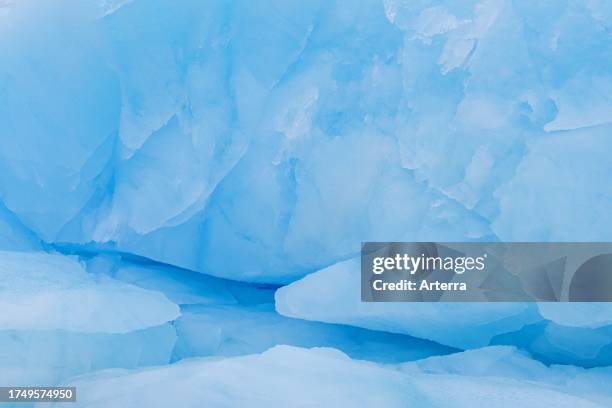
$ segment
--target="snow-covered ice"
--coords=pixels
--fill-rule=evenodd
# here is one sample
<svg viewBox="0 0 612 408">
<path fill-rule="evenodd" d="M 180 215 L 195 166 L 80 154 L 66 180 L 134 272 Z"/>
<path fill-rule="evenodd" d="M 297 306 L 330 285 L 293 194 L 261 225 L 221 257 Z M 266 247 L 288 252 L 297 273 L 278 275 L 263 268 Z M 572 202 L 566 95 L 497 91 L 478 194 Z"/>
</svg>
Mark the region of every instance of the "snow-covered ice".
<svg viewBox="0 0 612 408">
<path fill-rule="evenodd" d="M 610 380 L 610 372 L 582 372 L 578 374 L 568 374 L 519 358 L 502 360 L 503 356 L 490 356 L 490 364 L 501 360 L 491 376 L 483 375 L 469 366 L 472 355 L 464 353 L 438 359 L 449 359 L 449 366 L 453 367 L 453 361 L 468 362 L 467 368 L 455 370 L 442 368 L 437 370 L 434 362 L 423 362 L 423 369 L 392 365 L 384 365 L 352 359 L 334 349 L 307 349 L 279 345 L 261 354 L 223 359 L 193 359 L 167 366 L 137 370 L 109 370 L 71 380 L 82 396 L 75 406 L 92 407 L 112 406 L 117 408 L 138 405 L 153 407 L 179 406 L 184 407 L 213 406 L 223 407 L 238 406 L 359 406 L 421 407 L 428 406 L 455 408 L 470 406 L 518 407 L 532 408 L 543 406 L 568 407 L 604 407 L 612 402 L 609 388 L 583 389 L 573 385 L 585 376 L 592 376 L 600 383 Z M 543 375 L 536 380 L 526 379 L 521 375 L 508 374 L 513 368 L 516 372 L 519 364 L 537 366 Z"/>
</svg>

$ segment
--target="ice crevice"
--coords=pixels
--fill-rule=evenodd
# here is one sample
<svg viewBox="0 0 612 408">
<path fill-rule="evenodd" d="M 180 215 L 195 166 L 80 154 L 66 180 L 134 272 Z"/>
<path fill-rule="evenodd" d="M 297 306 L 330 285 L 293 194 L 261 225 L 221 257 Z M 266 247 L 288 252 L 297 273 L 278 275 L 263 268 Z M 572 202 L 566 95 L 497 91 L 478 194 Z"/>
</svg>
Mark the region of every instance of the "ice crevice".
<svg viewBox="0 0 612 408">
<path fill-rule="evenodd" d="M 386 363 L 396 363 L 454 352 L 458 349 L 414 337 L 339 325 L 311 322 L 283 317 L 274 310 L 274 294 L 279 286 L 230 281 L 113 251 L 66 245 L 56 247 L 64 253 L 40 252 L 0 252 L 0 266 L 5 278 L 0 288 L 2 308 L 6 313 L 0 319 L 0 339 L 4 343 L 2 354 L 7 356 L 0 380 L 10 383 L 34 378 L 52 384 L 89 371 L 110 368 L 132 368 L 166 364 L 194 357 L 237 356 L 262 352 L 280 343 L 303 347 L 327 346 L 342 350 L 352 357 Z M 24 359 L 23 344 L 29 344 L 28 353 L 44 353 L 46 360 Z M 69 349 L 77 364 L 60 364 Z M 24 302 L 28 302 L 28 314 L 19 313 L 24 307 Z M 116 345 L 122 345 L 124 352 L 116 353 Z"/>
</svg>

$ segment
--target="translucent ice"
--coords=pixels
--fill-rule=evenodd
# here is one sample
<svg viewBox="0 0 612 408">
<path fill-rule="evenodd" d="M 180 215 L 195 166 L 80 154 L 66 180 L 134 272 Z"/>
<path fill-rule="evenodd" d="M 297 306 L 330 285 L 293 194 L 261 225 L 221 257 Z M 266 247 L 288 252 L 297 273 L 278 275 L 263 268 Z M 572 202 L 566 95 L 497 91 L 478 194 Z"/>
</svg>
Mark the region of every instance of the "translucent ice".
<svg viewBox="0 0 612 408">
<path fill-rule="evenodd" d="M 58 329 L 82 332 L 122 333 L 159 325 L 176 318 L 179 313 L 179 308 L 160 293 L 148 291 L 105 277 L 95 277 L 87 273 L 76 260 L 60 255 L 35 253 L 0 252 L 0 269 L 2 273 L 2 280 L 0 284 L 0 308 L 3 312 L 0 316 L 0 328 L 12 330 L 43 330 Z"/>
<path fill-rule="evenodd" d="M 265 303 L 257 305 L 193 306 L 183 307 L 181 317 L 174 322 L 178 337 L 173 356 L 174 360 L 197 356 L 232 356 L 262 352 L 278 344 L 306 347 L 332 347 L 341 350 L 353 358 L 382 362 L 400 362 L 413 360 L 435 355 L 446 354 L 457 350 L 433 342 L 408 336 L 341 325 L 334 325 L 287 318 L 275 313 L 273 304 Z"/>
<path fill-rule="evenodd" d="M 285 283 L 356 253 L 355 242 L 367 239 L 480 239 L 493 237 L 486 221 L 405 169 L 398 149 L 396 107 L 402 99 L 402 64 L 398 58 L 404 36 L 389 22 L 379 1 L 365 1 L 359 8 L 324 2 L 269 2 L 274 14 L 246 2 L 235 8 L 223 2 L 115 2 L 79 2 L 64 0 L 55 5 L 12 5 L 10 24 L 3 25 L 0 48 L 7 61 L 0 70 L 0 115 L 3 149 L 0 198 L 22 223 L 46 242 L 97 243 L 175 265 L 219 276 L 252 281 Z M 49 66 L 39 82 L 37 66 Z M 39 28 L 34 34 L 27 30 L 33 24 Z"/>
<path fill-rule="evenodd" d="M 612 219 L 606 205 L 608 199 L 602 189 L 612 171 L 612 162 L 608 157 L 608 152 L 612 146 L 609 135 L 612 131 L 612 126 L 608 125 L 569 131 L 552 136 L 535 139 L 528 142 L 528 151 L 511 181 L 497 189 L 495 195 L 500 199 L 500 215 L 493 223 L 492 228 L 502 237 L 508 240 L 563 241 L 598 241 L 610 239 L 608 227 Z M 521 217 L 528 216 L 540 221 L 535 223 Z M 529 200 L 516 199 L 529 196 Z M 531 205 L 536 202 L 540 205 Z"/>
<path fill-rule="evenodd" d="M 34 250 L 41 249 L 41 243 L 39 238 L 31 231 L 26 228 L 13 213 L 12 213 L 0 202 L 0 250 Z"/>
<path fill-rule="evenodd" d="M 164 265 L 148 263 L 136 264 L 123 261 L 115 255 L 98 256 L 86 260 L 88 271 L 97 275 L 106 274 L 118 280 L 163 293 L 171 300 L 181 305 L 181 316 L 172 322 L 177 338 L 172 357 L 173 361 L 196 356 L 231 356 L 262 352 L 275 345 L 282 344 L 306 347 L 325 346 L 340 349 L 351 357 L 383 362 L 394 362 L 407 361 L 434 355 L 446 354 L 457 350 L 433 342 L 408 336 L 341 325 L 334 325 L 288 318 L 280 315 L 274 310 L 274 293 L 277 288 L 266 285 L 252 285 L 213 277 Z"/>
<path fill-rule="evenodd" d="M 63 7 L 45 2 L 14 2 L 10 15 L 0 23 L 0 52 L 3 56 L 0 68 L 0 196 L 7 208 L 15 214 L 19 220 L 45 240 L 52 241 L 69 222 L 105 194 L 105 187 L 110 175 L 120 107 L 117 103 L 120 93 L 120 85 L 113 70 L 105 61 L 106 50 L 99 36 L 99 27 L 91 23 L 94 14 L 83 2 L 70 2 Z"/>
<path fill-rule="evenodd" d="M 504 1 L 474 1 L 461 3 L 425 1 L 416 3 L 402 0 L 384 0 L 386 15 L 404 33 L 403 54 L 403 100 L 399 109 L 403 132 L 397 132 L 404 164 L 432 185 L 489 220 L 496 236 L 502 240 L 535 241 L 544 240 L 609 240 L 609 201 L 601 191 L 605 176 L 610 173 L 610 161 L 604 157 L 608 150 L 612 105 L 609 96 L 611 70 L 599 56 L 610 53 L 609 7 L 602 2 L 571 3 L 520 3 Z"/>
<path fill-rule="evenodd" d="M 176 337 L 174 327 L 165 323 L 178 317 L 179 308 L 160 293 L 148 291 L 104 276 L 94 276 L 86 272 L 78 261 L 73 258 L 45 253 L 0 252 L 0 269 L 2 276 L 0 283 L 0 381 L 4 384 L 53 384 L 69 376 L 107 367 L 138 367 L 144 365 L 163 364 L 169 361 Z"/>
<path fill-rule="evenodd" d="M 71 376 L 107 368 L 133 368 L 145 366 L 166 364 L 170 362 L 173 349 L 176 339 L 176 332 L 170 323 L 125 333 L 95 333 L 68 331 L 59 329 L 49 330 L 0 330 L 0 383 L 5 384 L 44 384 L 48 385 L 59 384 Z"/>
<path fill-rule="evenodd" d="M 276 294 L 276 307 L 278 312 L 286 316 L 310 320 L 352 325 L 372 329 L 406 334 L 435 341 L 442 344 L 463 349 L 480 347 L 492 344 L 511 344 L 528 351 L 547 363 L 573 364 L 587 367 L 612 365 L 612 325 L 610 321 L 610 307 L 606 304 L 542 303 L 367 303 L 360 301 L 360 270 L 358 258 L 336 264 L 279 289 Z"/>
<path fill-rule="evenodd" d="M 612 8 L 607 1 L 407 0 L 320 1 L 268 0 L 262 1 L 0 0 L 0 249 L 15 251 L 59 250 L 78 253 L 84 263 L 58 255 L 1 253 L 0 320 L 0 376 L 54 382 L 70 375 L 108 367 L 139 367 L 187 357 L 255 353 L 279 343 L 334 346 L 352 357 L 384 361 L 384 349 L 399 359 L 413 359 L 416 344 L 426 355 L 493 344 L 514 344 L 544 362 L 599 366 L 612 363 L 612 320 L 605 305 L 446 304 L 360 304 L 357 256 L 360 241 L 612 240 L 610 182 Z M 426 374 L 413 380 L 400 369 L 352 361 L 334 352 L 278 348 L 259 356 L 207 360 L 124 374 L 126 383 L 143 381 L 147 394 L 169 380 L 178 394 L 196 391 L 194 405 L 207 401 L 240 404 L 242 396 L 285 402 L 290 390 L 309 403 L 324 397 L 367 403 L 461 404 L 478 383 L 488 405 L 540 403 L 586 406 L 545 382 L 536 386 L 510 372 L 499 379 L 476 379 L 479 371 L 457 357 L 464 371 L 436 376 L 437 387 Z M 130 394 L 110 402 L 114 379 L 91 378 L 91 405 L 131 405 Z M 277 284 L 293 283 L 276 294 L 278 316 L 268 304 Z M 604 381 L 596 370 L 579 378 L 585 384 Z M 234 381 L 243 368 L 255 378 L 253 384 Z M 305 385 L 286 374 L 303 368 Z M 317 374 L 327 366 L 334 370 L 328 382 Z M 28 358 L 41 352 L 48 358 L 39 364 Z M 487 351 L 469 358 L 487 362 Z M 278 390 L 278 396 L 258 393 L 262 389 Z M 183 374 L 194 382 L 172 381 Z M 524 363 L 545 376 L 549 371 Z M 71 350 L 76 357 L 62 365 Z"/>
<path fill-rule="evenodd" d="M 276 306 L 279 313 L 288 316 L 333 323 L 340 323 L 405 334 L 428 339 L 454 347 L 465 348 L 481 347 L 489 344 L 496 335 L 519 330 L 526 325 L 541 320 L 535 305 L 522 303 L 370 303 L 360 302 L 360 275 L 359 260 L 355 259 L 339 263 L 279 289 L 276 294 Z"/>
<path fill-rule="evenodd" d="M 612 325 L 612 304 L 608 303 L 594 303 L 588 302 L 586 303 L 542 303 L 538 305 L 539 310 L 542 316 L 551 321 L 563 326 L 593 328 L 594 329 Z"/>
<path fill-rule="evenodd" d="M 92 243 L 220 277 L 270 283 L 286 283 L 355 255 L 365 240 L 609 240 L 610 202 L 602 188 L 611 169 L 608 157 L 611 114 L 611 73 L 605 58 L 611 51 L 609 7 L 602 1 L 525 4 L 499 0 L 456 2 L 444 1 L 365 0 L 357 6 L 343 2 L 267 0 L 264 5 L 215 1 L 150 2 L 115 0 L 91 1 L 60 0 L 53 3 L 10 2 L 0 27 L 0 199 L 21 225 L 46 242 Z"/>
</svg>

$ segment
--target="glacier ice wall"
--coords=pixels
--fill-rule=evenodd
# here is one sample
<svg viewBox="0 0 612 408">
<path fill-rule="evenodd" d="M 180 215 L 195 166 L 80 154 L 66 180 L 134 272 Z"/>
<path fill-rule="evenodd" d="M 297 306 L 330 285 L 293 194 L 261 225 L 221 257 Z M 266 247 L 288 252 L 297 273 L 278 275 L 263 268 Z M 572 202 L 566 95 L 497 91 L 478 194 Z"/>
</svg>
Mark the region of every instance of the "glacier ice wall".
<svg viewBox="0 0 612 408">
<path fill-rule="evenodd" d="M 597 189 L 610 169 L 606 157 L 611 111 L 609 65 L 603 62 L 610 51 L 608 9 L 599 2 L 527 6 L 506 1 L 468 2 L 460 6 L 443 2 L 363 1 L 358 7 L 345 2 L 266 2 L 265 8 L 246 2 L 80 2 L 65 0 L 53 5 L 44 2 L 12 3 L 2 23 L 1 112 L 1 196 L 5 207 L 29 230 L 45 242 L 92 243 L 215 275 L 251 281 L 284 283 L 356 254 L 359 240 L 482 240 L 486 239 L 523 240 L 566 239 L 579 227 L 580 239 L 606 239 L 609 203 Z M 232 254 L 240 254 L 230 266 L 224 260 Z M 525 222 L 525 205 L 535 217 Z"/>
<path fill-rule="evenodd" d="M 11 2 L 1 27 L 0 108 L 0 198 L 14 218 L 43 242 L 91 243 L 210 274 L 248 281 L 284 283 L 354 255 L 363 240 L 608 240 L 610 199 L 600 189 L 611 169 L 608 158 L 611 104 L 609 9 L 604 2 L 525 3 L 496 0 L 462 2 L 426 1 L 413 4 L 398 0 L 351 2 L 266 1 L 264 7 L 244 1 L 128 2 L 61 1 L 52 5 L 47 2 Z"/>
</svg>

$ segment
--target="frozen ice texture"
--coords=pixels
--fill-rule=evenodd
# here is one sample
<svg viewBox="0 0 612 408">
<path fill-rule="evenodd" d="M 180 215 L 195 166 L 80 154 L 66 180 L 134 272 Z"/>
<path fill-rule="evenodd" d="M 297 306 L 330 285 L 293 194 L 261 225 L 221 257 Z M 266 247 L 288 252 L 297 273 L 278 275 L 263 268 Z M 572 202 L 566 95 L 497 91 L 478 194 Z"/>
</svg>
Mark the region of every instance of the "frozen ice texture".
<svg viewBox="0 0 612 408">
<path fill-rule="evenodd" d="M 540 314 L 547 319 L 560 325 L 574 327 L 581 327 L 595 329 L 607 326 L 612 326 L 612 304 L 608 303 L 586 302 L 587 303 L 578 302 L 576 303 L 542 303 L 538 304 Z"/>
<path fill-rule="evenodd" d="M 0 270 L 2 274 L 0 287 L 0 384 L 54 384 L 70 376 L 102 368 L 117 367 L 133 368 L 148 365 L 169 363 L 176 339 L 175 329 L 168 323 L 179 316 L 179 308 L 161 293 L 150 291 L 105 276 L 88 274 L 77 258 L 41 252 L 12 252 L 0 251 Z"/>
<path fill-rule="evenodd" d="M 441 344 L 462 349 L 470 349 L 495 344 L 511 344 L 528 351 L 546 363 L 571 364 L 588 367 L 612 365 L 612 337 L 611 310 L 608 304 L 592 303 L 506 303 L 502 302 L 484 303 L 426 303 L 374 303 L 360 302 L 360 268 L 358 258 L 336 264 L 279 289 L 275 294 L 277 311 L 285 316 L 329 323 L 345 324 L 366 328 L 405 334 L 434 341 Z"/>
<path fill-rule="evenodd" d="M 530 140 L 527 144 L 528 150 L 510 182 L 498 188 L 496 192 L 500 205 L 500 216 L 493 222 L 492 227 L 503 238 L 510 241 L 518 241 L 527 239 L 535 241 L 579 241 L 594 242 L 610 240 L 608 227 L 612 222 L 611 216 L 606 204 L 609 200 L 605 187 L 606 181 L 612 172 L 612 161 L 608 159 L 611 146 L 612 125 L 603 125 L 562 132 L 551 138 L 545 137 Z M 527 217 L 528 213 L 528 218 L 520 222 L 522 216 Z M 612 122 L 612 115 L 607 119 Z"/>
<path fill-rule="evenodd" d="M 1 254 L 0 304 L 12 312 L 0 315 L 0 375 L 29 382 L 60 382 L 68 376 L 109 367 L 137 368 L 196 356 L 225 356 L 260 352 L 279 343 L 338 348 L 351 357 L 385 362 L 382 350 L 388 350 L 400 360 L 447 353 L 451 347 L 472 349 L 495 344 L 513 344 L 543 362 L 598 366 L 612 364 L 612 319 L 604 305 L 466 304 L 361 305 L 354 261 L 362 241 L 491 241 L 612 240 L 612 203 L 609 188 L 612 111 L 612 6 L 604 0 L 577 2 L 485 0 L 244 1 L 39 0 L 29 1 L 0 0 L 0 244 Z M 325 390 L 338 390 L 337 398 L 379 403 L 460 404 L 478 384 L 489 405 L 503 405 L 499 398 L 515 396 L 541 402 L 586 406 L 546 382 L 528 383 L 514 370 L 502 379 L 473 379 L 474 369 L 435 378 L 458 396 L 439 394 L 427 375 L 412 380 L 398 369 L 350 360 L 335 352 L 277 348 L 262 355 L 196 362 L 122 374 L 155 390 L 159 381 L 170 381 L 185 368 L 193 380 L 221 387 L 240 402 L 238 391 L 284 389 L 271 380 L 283 381 L 307 401 L 317 401 Z M 134 404 L 136 395 L 115 396 L 103 374 L 93 379 L 101 406 Z M 223 375 L 242 368 L 269 375 L 250 386 Z M 325 383 L 315 373 L 330 366 L 341 380 L 346 373 L 362 373 L 349 383 Z M 599 371 L 589 371 L 574 381 L 587 385 L 603 381 Z M 297 366 L 305 371 L 306 389 L 285 374 Z M 205 386 L 193 397 L 224 398 Z M 55 254 L 56 250 L 79 256 L 83 263 Z M 469 361 L 488 361 L 486 351 L 471 356 Z M 282 284 L 276 296 L 278 315 L 271 309 L 272 293 Z M 29 358 L 40 351 L 49 359 L 36 362 Z M 195 391 L 176 380 L 176 391 Z M 75 351 L 75 360 L 64 361 L 68 351 Z"/>
<path fill-rule="evenodd" d="M 436 355 L 447 354 L 458 350 L 437 343 L 409 336 L 381 331 L 366 330 L 361 328 L 305 321 L 281 316 L 274 311 L 274 305 L 269 303 L 248 306 L 242 305 L 207 306 L 193 305 L 183 308 L 181 316 L 174 323 L 177 333 L 177 340 L 173 355 L 175 361 L 190 357 L 201 356 L 233 356 L 263 352 L 278 344 L 306 347 L 332 347 L 340 350 L 352 358 L 387 363 L 394 363 L 414 360 Z"/>
<path fill-rule="evenodd" d="M 279 313 L 288 316 L 311 320 L 354 325 L 367 328 L 407 334 L 417 337 L 429 339 L 443 344 L 464 349 L 487 346 L 496 335 L 519 330 L 528 324 L 537 322 L 541 320 L 535 304 L 519 303 L 443 303 L 371 303 L 361 302 L 359 259 L 353 259 L 332 266 L 279 289 L 276 294 L 276 306 Z"/>
<path fill-rule="evenodd" d="M 102 276 L 95 277 L 87 273 L 75 259 L 59 255 L 39 253 L 0 252 L 0 269 L 2 273 L 2 280 L 0 286 L 0 330 L 52 330 L 57 329 L 89 333 L 122 333 L 159 325 L 175 319 L 179 314 L 179 308 L 160 293 L 149 291 Z"/>
<path fill-rule="evenodd" d="M 22 224 L 17 217 L 13 214 L 0 202 L 0 250 L 16 250 L 18 251 L 37 250 L 41 249 L 41 241 L 36 235 Z"/>
<path fill-rule="evenodd" d="M 269 285 L 253 285 L 211 277 L 203 274 L 171 267 L 147 263 L 138 264 L 125 261 L 115 255 L 98 255 L 86 260 L 87 270 L 97 276 L 109 275 L 118 280 L 132 284 L 151 291 L 158 291 L 181 306 L 181 315 L 172 322 L 177 334 L 171 361 L 200 356 L 233 356 L 262 352 L 278 344 L 306 347 L 324 346 L 339 349 L 354 358 L 383 362 L 397 362 L 413 360 L 458 351 L 453 348 L 410 336 L 341 325 L 334 325 L 288 318 L 275 313 L 274 294 L 277 288 Z"/>
<path fill-rule="evenodd" d="M 83 332 L 69 331 L 60 329 L 46 330 L 0 330 L 0 383 L 15 385 L 54 385 L 62 383 L 72 376 L 108 368 L 134 368 L 146 366 L 169 364 L 176 339 L 176 331 L 170 323 L 124 333 Z"/>
<path fill-rule="evenodd" d="M 604 406 L 609 405 L 612 395 L 607 384 L 612 378 L 612 371 L 610 367 L 586 369 L 565 365 L 555 365 L 547 366 L 534 359 L 527 354 L 513 347 L 503 346 L 493 346 L 440 357 L 432 357 L 421 360 L 400 365 L 400 370 L 410 373 L 419 373 L 441 375 L 459 375 L 473 377 L 495 377 L 544 383 L 558 387 L 575 395 L 581 395 Z"/>
<path fill-rule="evenodd" d="M 118 408 L 144 405 L 152 407 L 179 406 L 183 407 L 210 406 L 314 406 L 338 406 L 443 407 L 487 406 L 504 407 L 531 407 L 544 406 L 567 407 L 601 407 L 612 402 L 609 388 L 599 387 L 595 395 L 573 386 L 574 376 L 566 375 L 567 387 L 552 380 L 559 373 L 542 365 L 536 381 L 507 374 L 514 366 L 538 364 L 533 362 L 511 361 L 498 363 L 495 375 L 485 376 L 468 367 L 460 370 L 426 368 L 435 364 L 425 362 L 423 370 L 354 360 L 334 349 L 307 349 L 285 346 L 278 346 L 261 354 L 225 359 L 195 359 L 163 367 L 140 370 L 109 370 L 71 380 L 82 395 L 75 406 L 98 407 L 111 405 Z M 602 384 L 610 378 L 610 372 L 588 372 L 580 375 L 594 377 L 592 382 Z M 449 366 L 453 367 L 453 360 L 466 361 L 473 356 L 450 356 Z M 504 355 L 489 359 L 493 364 Z M 249 380 L 237 381 L 237 377 Z M 461 375 L 469 372 L 476 375 Z M 158 388 L 163 381 L 163 389 Z"/>
<path fill-rule="evenodd" d="M 120 85 L 112 69 L 105 61 L 106 50 L 99 38 L 100 31 L 98 26 L 90 24 L 90 9 L 74 1 L 68 8 L 41 2 L 14 2 L 10 15 L 0 25 L 0 48 L 3 58 L 0 74 L 0 195 L 4 204 L 25 225 L 45 241 L 53 241 L 67 224 L 88 208 L 96 198 L 107 193 L 104 182 L 110 180 L 120 106 L 116 103 L 120 95 Z"/>
<path fill-rule="evenodd" d="M 46 242 L 98 243 L 174 265 L 219 276 L 252 281 L 285 283 L 356 253 L 355 242 L 368 239 L 493 239 L 486 220 L 406 168 L 397 135 L 405 133 L 397 107 L 404 98 L 402 50 L 404 36 L 387 18 L 382 2 L 370 1 L 357 8 L 319 2 L 269 2 L 274 14 L 246 2 L 235 8 L 222 1 L 149 4 L 145 2 L 65 2 L 53 5 L 12 5 L 10 23 L 3 26 L 2 50 L 7 62 L 0 71 L 4 84 L 0 95 L 7 102 L 0 111 L 3 139 L 1 198 L 23 224 Z M 36 66 L 53 65 L 39 84 Z M 22 35 L 32 23 L 39 27 L 36 33 Z M 224 260 L 238 253 L 230 265 Z"/>
<path fill-rule="evenodd" d="M 268 0 L 261 6 L 242 1 L 172 2 L 62 0 L 54 3 L 11 2 L 0 26 L 0 85 L 0 199 L 19 223 L 45 242 L 92 243 L 212 275 L 253 282 L 286 283 L 357 254 L 361 240 L 609 240 L 610 199 L 602 188 L 610 171 L 611 73 L 605 57 L 612 51 L 608 5 L 601 1 L 524 4 L 501 0 L 439 1 L 368 0 L 355 4 Z"/>
</svg>

